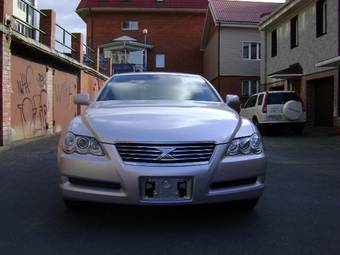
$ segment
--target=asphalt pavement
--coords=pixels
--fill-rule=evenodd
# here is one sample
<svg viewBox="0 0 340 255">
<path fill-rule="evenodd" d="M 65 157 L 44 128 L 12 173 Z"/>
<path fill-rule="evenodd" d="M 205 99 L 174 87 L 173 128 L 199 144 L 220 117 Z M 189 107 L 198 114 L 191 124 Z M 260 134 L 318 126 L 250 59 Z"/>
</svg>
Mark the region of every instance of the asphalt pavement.
<svg viewBox="0 0 340 255">
<path fill-rule="evenodd" d="M 266 136 L 265 141 L 268 160 L 267 186 L 264 195 L 254 211 L 247 213 L 236 211 L 227 206 L 212 206 L 156 208 L 97 206 L 78 212 L 71 212 L 64 207 L 58 188 L 58 178 L 56 158 L 56 136 L 13 145 L 6 148 L 0 148 L 0 255 L 53 254 L 174 254 L 178 255 L 187 254 L 236 254 L 333 255 L 340 255 L 340 136 L 292 136 L 285 134 Z"/>
</svg>

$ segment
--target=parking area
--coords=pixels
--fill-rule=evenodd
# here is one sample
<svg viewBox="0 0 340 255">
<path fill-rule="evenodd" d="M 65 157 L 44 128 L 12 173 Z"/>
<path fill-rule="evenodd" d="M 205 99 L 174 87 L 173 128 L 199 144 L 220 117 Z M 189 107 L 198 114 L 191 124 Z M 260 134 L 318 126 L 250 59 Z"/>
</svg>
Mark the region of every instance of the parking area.
<svg viewBox="0 0 340 255">
<path fill-rule="evenodd" d="M 292 136 L 283 134 L 264 137 L 268 158 L 267 188 L 264 195 L 256 209 L 249 213 L 241 213 L 228 207 L 216 206 L 161 208 L 146 208 L 101 206 L 78 212 L 70 212 L 64 207 L 58 188 L 58 179 L 56 159 L 56 149 L 57 137 L 51 137 L 15 145 L 0 150 L 0 254 L 161 254 L 300 254 L 330 254 L 340 255 L 340 136 Z"/>
</svg>

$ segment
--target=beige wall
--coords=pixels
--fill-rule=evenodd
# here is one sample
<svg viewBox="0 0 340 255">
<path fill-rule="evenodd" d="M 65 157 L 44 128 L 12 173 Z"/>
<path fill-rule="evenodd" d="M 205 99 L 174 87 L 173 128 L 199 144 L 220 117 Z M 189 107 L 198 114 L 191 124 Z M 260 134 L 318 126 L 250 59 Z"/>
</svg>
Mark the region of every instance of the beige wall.
<svg viewBox="0 0 340 255">
<path fill-rule="evenodd" d="M 257 28 L 239 28 L 221 27 L 221 46 L 220 50 L 221 52 L 220 65 L 221 71 L 221 75 L 229 75 L 252 76 L 260 76 L 260 60 L 243 60 L 243 42 L 260 42 L 260 33 Z"/>
<path fill-rule="evenodd" d="M 296 63 L 300 63 L 304 70 L 304 75 L 327 70 L 327 68 L 319 68 L 315 67 L 316 63 L 334 57 L 338 55 L 338 17 L 337 13 L 338 9 L 338 0 L 327 0 L 328 7 L 327 14 L 328 23 L 327 34 L 318 38 L 316 36 L 316 14 L 315 1 L 311 1 L 307 6 L 297 9 L 292 13 L 285 16 L 285 20 L 280 22 L 280 25 L 273 25 L 265 29 L 266 33 L 262 32 L 263 45 L 267 46 L 261 52 L 265 51 L 267 56 L 265 65 L 263 64 L 261 79 L 262 83 L 269 83 L 277 81 L 266 77 L 269 74 L 287 68 L 291 65 Z M 299 46 L 293 49 L 290 49 L 290 19 L 299 14 Z M 278 53 L 276 57 L 272 58 L 271 55 L 271 31 L 277 28 L 278 34 Z"/>
<path fill-rule="evenodd" d="M 208 43 L 204 52 L 203 59 L 203 73 L 205 77 L 209 80 L 215 79 L 218 75 L 218 30 L 216 30 L 216 31 L 212 36 Z"/>
</svg>

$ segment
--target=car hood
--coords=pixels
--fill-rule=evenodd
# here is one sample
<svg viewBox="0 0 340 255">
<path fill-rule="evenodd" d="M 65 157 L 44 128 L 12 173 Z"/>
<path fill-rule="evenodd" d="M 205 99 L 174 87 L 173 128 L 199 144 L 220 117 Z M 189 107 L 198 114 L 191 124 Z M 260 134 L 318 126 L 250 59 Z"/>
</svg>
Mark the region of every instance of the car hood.
<svg viewBox="0 0 340 255">
<path fill-rule="evenodd" d="M 106 102 L 98 102 L 90 106 L 82 117 L 82 121 L 95 137 L 101 142 L 107 143 L 128 142 L 155 142 L 159 143 L 174 142 L 208 142 L 223 143 L 229 141 L 239 129 L 241 121 L 239 115 L 225 104 L 218 102 L 193 102 L 135 101 L 110 101 Z"/>
</svg>

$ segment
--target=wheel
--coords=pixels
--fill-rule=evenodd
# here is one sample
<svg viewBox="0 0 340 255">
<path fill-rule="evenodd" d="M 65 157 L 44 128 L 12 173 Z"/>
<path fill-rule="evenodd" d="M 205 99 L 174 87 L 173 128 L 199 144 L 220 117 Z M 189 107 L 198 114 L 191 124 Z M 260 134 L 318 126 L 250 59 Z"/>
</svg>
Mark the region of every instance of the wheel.
<svg viewBox="0 0 340 255">
<path fill-rule="evenodd" d="M 65 205 L 67 209 L 76 211 L 77 210 L 84 209 L 86 207 L 86 203 L 85 202 L 72 200 L 66 199 L 64 197 L 64 205 Z"/>
<path fill-rule="evenodd" d="M 293 132 L 298 135 L 302 135 L 303 134 L 304 126 L 305 125 L 298 125 L 293 127 Z"/>
<path fill-rule="evenodd" d="M 237 204 L 237 208 L 242 210 L 245 211 L 249 211 L 255 208 L 259 200 L 258 198 L 256 199 L 246 200 L 238 201 Z"/>
</svg>

